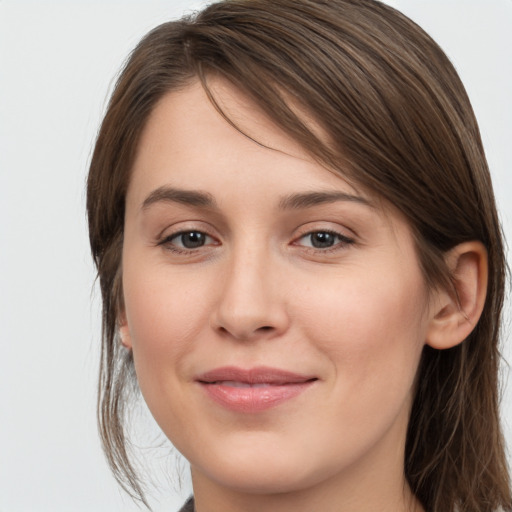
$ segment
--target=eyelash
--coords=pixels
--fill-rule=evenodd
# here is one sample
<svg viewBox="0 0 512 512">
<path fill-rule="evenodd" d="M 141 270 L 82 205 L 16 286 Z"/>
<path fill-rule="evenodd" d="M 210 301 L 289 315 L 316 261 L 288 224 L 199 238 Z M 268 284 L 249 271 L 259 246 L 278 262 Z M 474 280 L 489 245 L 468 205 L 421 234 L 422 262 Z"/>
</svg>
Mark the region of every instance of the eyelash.
<svg viewBox="0 0 512 512">
<path fill-rule="evenodd" d="M 334 230 L 323 229 L 318 229 L 306 232 L 295 239 L 292 245 L 304 247 L 309 252 L 324 254 L 335 252 L 355 243 L 354 239 L 346 236 Z M 157 245 L 162 246 L 176 254 L 190 255 L 196 253 L 212 242 L 208 243 L 208 239 L 215 240 L 214 238 L 204 231 L 191 229 L 177 232 L 167 236 L 160 241 Z M 298 242 L 310 236 L 310 242 L 312 235 L 319 235 L 335 237 L 334 243 L 325 247 L 306 246 L 298 243 Z M 195 247 L 181 247 L 176 245 L 175 241 L 181 237 L 192 234 L 204 237 L 205 242 Z M 217 242 L 212 245 L 218 245 Z M 181 241 L 183 245 L 183 237 Z"/>
<path fill-rule="evenodd" d="M 318 229 L 309 231 L 301 235 L 294 243 L 294 245 L 300 245 L 296 242 L 307 237 L 311 237 L 318 234 L 327 235 L 334 237 L 337 241 L 332 245 L 323 248 L 303 246 L 308 250 L 319 253 L 323 254 L 328 253 L 335 252 L 355 243 L 354 239 L 333 230 L 323 229 Z"/>
<path fill-rule="evenodd" d="M 174 233 L 163 238 L 157 245 L 166 247 L 166 249 L 178 254 L 192 254 L 201 249 L 206 245 L 206 243 L 199 246 L 193 248 L 181 247 L 177 246 L 174 241 L 185 235 L 195 234 L 196 235 L 198 234 L 202 236 L 207 240 L 208 239 L 214 240 L 214 238 L 207 233 L 200 230 L 191 229 L 187 230 L 184 230 Z"/>
</svg>

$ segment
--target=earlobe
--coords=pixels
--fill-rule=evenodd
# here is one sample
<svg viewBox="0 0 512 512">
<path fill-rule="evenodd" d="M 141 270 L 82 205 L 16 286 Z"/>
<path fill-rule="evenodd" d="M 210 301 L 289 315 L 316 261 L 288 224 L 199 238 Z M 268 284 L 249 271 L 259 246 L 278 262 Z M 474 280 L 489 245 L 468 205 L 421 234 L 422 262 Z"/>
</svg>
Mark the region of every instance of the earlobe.
<svg viewBox="0 0 512 512">
<path fill-rule="evenodd" d="M 454 286 L 454 290 L 439 290 L 436 294 L 427 335 L 426 343 L 430 346 L 437 349 L 445 349 L 453 347 L 464 341 L 474 328 L 480 318 L 485 302 L 487 292 L 488 270 L 487 252 L 483 244 L 477 241 L 470 241 L 458 245 L 448 252 L 446 256 L 446 261 L 451 273 Z"/>
<path fill-rule="evenodd" d="M 126 349 L 131 350 L 132 346 L 131 337 L 127 321 L 124 311 L 119 317 L 118 328 L 119 336 L 121 343 Z"/>
</svg>

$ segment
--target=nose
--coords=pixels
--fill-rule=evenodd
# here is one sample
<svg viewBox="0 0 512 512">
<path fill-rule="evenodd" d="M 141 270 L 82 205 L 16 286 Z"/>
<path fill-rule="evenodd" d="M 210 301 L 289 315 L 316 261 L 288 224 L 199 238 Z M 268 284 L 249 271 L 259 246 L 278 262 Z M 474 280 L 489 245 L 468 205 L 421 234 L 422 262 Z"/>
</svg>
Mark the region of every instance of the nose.
<svg viewBox="0 0 512 512">
<path fill-rule="evenodd" d="M 211 324 L 214 329 L 222 334 L 241 341 L 275 337 L 285 332 L 289 324 L 289 317 L 285 298 L 286 292 L 281 279 L 278 278 L 279 268 L 271 262 L 271 256 L 262 251 L 245 251 L 233 255 L 225 264 L 224 271 L 218 278 L 222 282 L 218 300 L 213 312 Z"/>
</svg>

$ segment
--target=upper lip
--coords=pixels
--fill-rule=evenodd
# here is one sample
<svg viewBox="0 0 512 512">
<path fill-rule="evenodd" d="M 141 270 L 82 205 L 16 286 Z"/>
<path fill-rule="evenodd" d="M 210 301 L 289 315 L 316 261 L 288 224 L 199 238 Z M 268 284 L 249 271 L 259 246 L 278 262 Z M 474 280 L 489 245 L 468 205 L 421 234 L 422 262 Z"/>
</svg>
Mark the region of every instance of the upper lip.
<svg viewBox="0 0 512 512">
<path fill-rule="evenodd" d="M 300 383 L 316 380 L 315 375 L 305 375 L 281 369 L 262 366 L 245 369 L 232 366 L 226 366 L 213 369 L 199 375 L 196 380 L 203 383 L 210 383 L 230 381 L 251 384 L 269 384 L 278 385 Z"/>
</svg>

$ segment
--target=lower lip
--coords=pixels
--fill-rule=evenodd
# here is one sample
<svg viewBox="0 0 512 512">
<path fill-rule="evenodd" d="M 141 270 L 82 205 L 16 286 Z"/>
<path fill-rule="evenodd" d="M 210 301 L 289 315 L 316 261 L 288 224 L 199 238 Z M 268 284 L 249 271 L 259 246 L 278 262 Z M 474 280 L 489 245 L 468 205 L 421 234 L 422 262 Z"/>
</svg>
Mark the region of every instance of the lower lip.
<svg viewBox="0 0 512 512">
<path fill-rule="evenodd" d="M 261 387 L 236 387 L 223 384 L 209 383 L 200 383 L 206 393 L 212 400 L 230 410 L 246 413 L 253 413 L 263 411 L 277 406 L 296 397 L 308 389 L 315 381 L 310 381 L 280 385 L 272 385 Z"/>
</svg>

